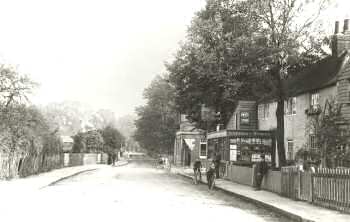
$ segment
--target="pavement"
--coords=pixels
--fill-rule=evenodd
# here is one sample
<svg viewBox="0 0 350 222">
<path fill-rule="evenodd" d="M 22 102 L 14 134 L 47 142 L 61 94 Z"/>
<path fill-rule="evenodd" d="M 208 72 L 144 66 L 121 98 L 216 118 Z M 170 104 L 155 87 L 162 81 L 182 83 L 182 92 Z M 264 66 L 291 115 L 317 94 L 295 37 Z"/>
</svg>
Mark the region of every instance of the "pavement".
<svg viewBox="0 0 350 222">
<path fill-rule="evenodd" d="M 100 164 L 89 164 L 91 165 L 86 165 L 62 168 L 34 175 L 23 178 L 17 178 L 10 180 L 6 180 L 0 181 L 0 195 L 7 194 L 12 190 L 15 190 L 18 195 L 20 191 L 25 192 L 29 190 L 38 189 L 44 188 L 44 187 L 52 185 L 60 181 L 79 174 L 86 172 L 104 168 L 110 168 L 110 165 Z M 127 164 L 128 162 L 124 160 L 116 162 L 116 166 L 121 166 Z"/>
<path fill-rule="evenodd" d="M 221 179 L 217 179 L 215 183 L 215 188 L 225 192 L 243 199 L 254 203 L 258 205 L 271 210 L 278 213 L 297 221 L 307 221 L 328 222 L 332 221 L 339 222 L 350 222 L 350 215 L 331 210 L 324 208 L 302 201 L 295 201 L 288 198 L 283 197 L 277 194 L 267 191 L 262 190 L 260 191 L 255 191 L 252 187 L 244 185 L 239 184 L 231 181 Z M 172 172 L 188 178 L 193 179 L 193 173 L 192 169 L 172 168 Z M 206 184 L 206 180 L 205 176 L 202 176 L 202 182 Z"/>
</svg>

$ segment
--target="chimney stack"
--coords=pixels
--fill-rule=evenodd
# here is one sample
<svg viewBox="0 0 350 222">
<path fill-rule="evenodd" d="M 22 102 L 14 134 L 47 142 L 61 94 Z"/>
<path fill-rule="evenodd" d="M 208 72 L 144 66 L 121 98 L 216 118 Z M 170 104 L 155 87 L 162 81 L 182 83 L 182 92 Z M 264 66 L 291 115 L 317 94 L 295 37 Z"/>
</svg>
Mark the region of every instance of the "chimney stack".
<svg viewBox="0 0 350 222">
<path fill-rule="evenodd" d="M 343 28 L 343 32 L 340 32 L 339 27 L 340 25 L 339 21 L 336 21 L 335 23 L 335 27 L 334 34 L 332 38 L 332 46 L 331 44 L 332 50 L 332 55 L 338 57 L 346 50 L 350 51 L 350 32 L 349 27 L 350 23 L 350 19 L 345 19 L 344 22 Z"/>
<path fill-rule="evenodd" d="M 343 32 L 344 34 L 349 31 L 349 19 L 345 19 L 344 21 Z"/>
<path fill-rule="evenodd" d="M 339 32 L 339 21 L 336 21 L 335 24 L 335 29 L 334 34 L 338 34 Z"/>
</svg>

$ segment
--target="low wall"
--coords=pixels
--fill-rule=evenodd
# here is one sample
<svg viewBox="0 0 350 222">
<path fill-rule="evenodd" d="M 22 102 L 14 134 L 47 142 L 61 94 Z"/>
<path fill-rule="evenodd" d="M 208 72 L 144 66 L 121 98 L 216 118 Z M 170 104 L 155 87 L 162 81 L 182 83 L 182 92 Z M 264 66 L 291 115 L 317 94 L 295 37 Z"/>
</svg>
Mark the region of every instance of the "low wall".
<svg viewBox="0 0 350 222">
<path fill-rule="evenodd" d="M 252 178 L 253 172 L 252 168 L 248 167 L 233 165 L 227 165 L 226 173 L 226 177 L 225 178 L 231 181 L 242 184 L 251 186 L 252 184 Z"/>
<path fill-rule="evenodd" d="M 245 185 L 252 186 L 253 184 L 253 168 L 245 166 L 241 166 L 229 164 L 226 166 L 226 170 L 224 178 L 237 183 Z M 269 170 L 267 174 L 264 177 L 261 187 L 262 189 L 270 191 L 276 193 L 281 194 L 281 173 L 282 172 L 278 171 Z"/>
<path fill-rule="evenodd" d="M 66 167 L 83 165 L 96 164 L 106 164 L 108 159 L 108 155 L 103 153 L 104 154 L 98 153 L 65 153 L 64 156 L 64 166 Z"/>
</svg>

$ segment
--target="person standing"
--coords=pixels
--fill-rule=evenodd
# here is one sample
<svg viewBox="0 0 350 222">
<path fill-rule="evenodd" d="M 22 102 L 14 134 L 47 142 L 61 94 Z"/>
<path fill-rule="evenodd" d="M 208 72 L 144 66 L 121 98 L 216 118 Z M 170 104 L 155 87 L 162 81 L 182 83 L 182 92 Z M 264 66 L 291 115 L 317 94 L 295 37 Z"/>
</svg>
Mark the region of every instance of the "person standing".
<svg viewBox="0 0 350 222">
<path fill-rule="evenodd" d="M 216 153 L 215 158 L 215 163 L 214 161 L 215 165 L 215 168 L 216 178 L 219 178 L 220 176 L 220 172 L 219 174 L 220 170 L 221 156 L 219 153 Z"/>
<path fill-rule="evenodd" d="M 265 160 L 265 155 L 263 154 L 260 155 L 261 159 L 260 161 L 256 163 L 256 169 L 255 167 L 256 173 L 256 185 L 255 190 L 261 190 L 261 186 L 264 175 L 265 176 L 268 171 L 268 165 L 266 161 Z"/>
</svg>

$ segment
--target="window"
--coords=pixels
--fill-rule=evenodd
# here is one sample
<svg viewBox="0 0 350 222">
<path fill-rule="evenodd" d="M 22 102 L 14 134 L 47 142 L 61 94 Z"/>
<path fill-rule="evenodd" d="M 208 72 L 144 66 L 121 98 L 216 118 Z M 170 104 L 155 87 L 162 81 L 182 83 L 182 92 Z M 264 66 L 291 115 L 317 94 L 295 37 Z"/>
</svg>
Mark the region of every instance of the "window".
<svg viewBox="0 0 350 222">
<path fill-rule="evenodd" d="M 313 134 L 311 134 L 310 137 L 310 149 L 316 149 L 317 147 L 316 140 L 316 136 Z"/>
<path fill-rule="evenodd" d="M 285 103 L 285 113 L 288 115 L 295 115 L 296 113 L 296 97 L 290 97 L 292 98 L 288 98 L 288 99 Z"/>
<path fill-rule="evenodd" d="M 287 160 L 293 160 L 293 154 L 294 150 L 293 152 L 294 146 L 294 141 L 292 140 L 288 140 L 287 143 Z"/>
<path fill-rule="evenodd" d="M 313 93 L 311 96 L 311 104 L 312 108 L 317 108 L 319 104 L 319 94 L 317 93 Z"/>
<path fill-rule="evenodd" d="M 206 157 L 207 155 L 207 144 L 205 143 L 201 143 L 200 146 L 200 157 Z"/>
<path fill-rule="evenodd" d="M 246 125 L 250 123 L 249 114 L 249 112 L 241 112 L 240 115 L 240 122 L 241 124 L 245 124 Z"/>
<path fill-rule="evenodd" d="M 264 104 L 263 109 L 263 119 L 268 119 L 269 115 L 269 104 Z"/>
</svg>

